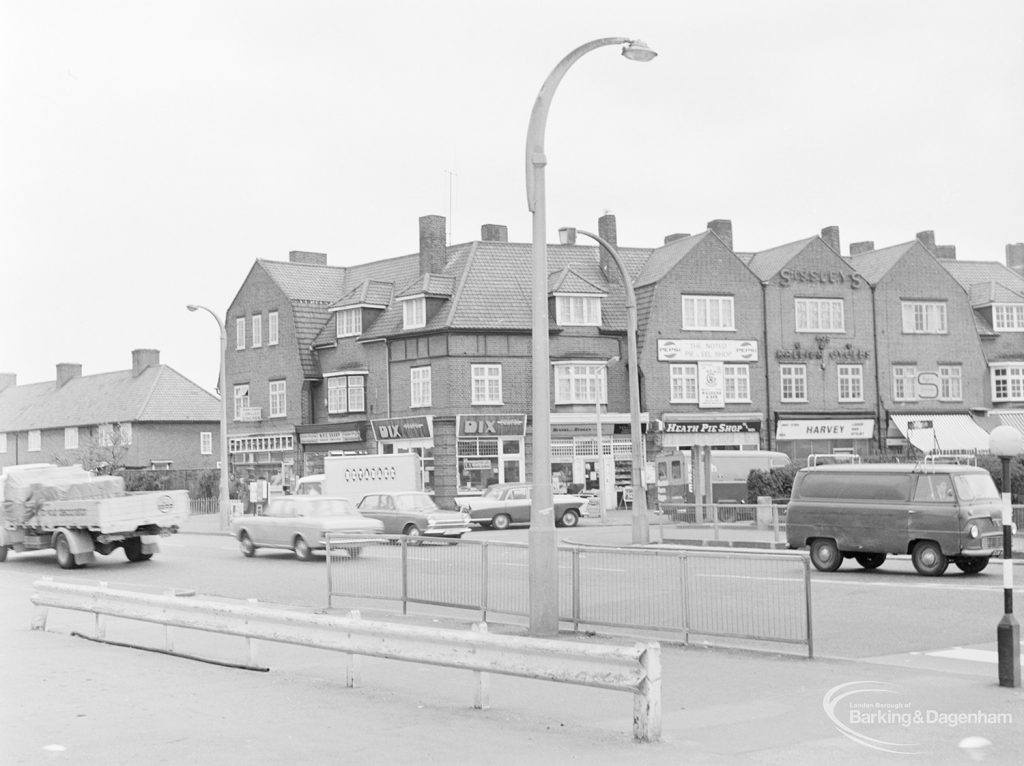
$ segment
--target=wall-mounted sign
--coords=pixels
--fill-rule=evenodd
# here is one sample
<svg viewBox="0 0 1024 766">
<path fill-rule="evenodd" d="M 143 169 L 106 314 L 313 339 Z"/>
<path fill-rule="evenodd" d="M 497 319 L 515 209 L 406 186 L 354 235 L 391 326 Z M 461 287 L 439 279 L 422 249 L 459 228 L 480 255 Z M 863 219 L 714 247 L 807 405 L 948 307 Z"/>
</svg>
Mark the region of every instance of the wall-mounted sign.
<svg viewBox="0 0 1024 766">
<path fill-rule="evenodd" d="M 776 433 L 776 440 L 837 440 L 868 439 L 872 438 L 874 423 L 873 419 L 855 419 L 835 420 L 815 419 L 813 420 L 779 420 Z"/>
<path fill-rule="evenodd" d="M 842 285 L 846 284 L 855 289 L 863 285 L 864 279 L 859 273 L 847 273 L 840 271 L 826 271 L 784 268 L 778 272 L 779 280 L 777 284 L 781 287 L 788 287 L 794 284 Z"/>
<path fill-rule="evenodd" d="M 498 415 L 457 415 L 457 433 L 460 437 L 465 436 L 488 436 L 511 435 L 521 436 L 525 435 L 527 418 L 526 414 L 502 414 Z"/>
<path fill-rule="evenodd" d="M 735 362 L 756 362 L 758 358 L 758 341 L 666 339 L 658 339 L 658 361 L 712 361 Z"/>
<path fill-rule="evenodd" d="M 401 439 L 423 439 L 432 437 L 432 422 L 429 416 L 416 416 L 414 417 L 398 418 L 379 420 L 371 420 L 372 431 L 377 440 L 382 441 Z"/>
<path fill-rule="evenodd" d="M 664 422 L 664 433 L 683 434 L 729 434 L 750 433 L 759 434 L 761 425 L 759 419 L 749 421 L 706 421 L 684 422 Z"/>
<path fill-rule="evenodd" d="M 804 347 L 797 341 L 790 349 L 776 349 L 775 354 L 776 359 L 783 362 L 792 361 L 818 361 L 824 363 L 827 359 L 840 364 L 865 361 L 870 357 L 870 352 L 856 347 L 849 343 L 845 344 L 840 348 L 825 350 L 827 343 L 818 343 L 817 347 Z"/>
<path fill-rule="evenodd" d="M 698 407 L 703 408 L 725 408 L 724 373 L 724 362 L 698 362 Z"/>
<path fill-rule="evenodd" d="M 299 441 L 303 444 L 319 444 L 345 442 L 362 441 L 362 436 L 359 430 L 345 430 L 323 431 L 304 433 L 299 433 Z"/>
</svg>

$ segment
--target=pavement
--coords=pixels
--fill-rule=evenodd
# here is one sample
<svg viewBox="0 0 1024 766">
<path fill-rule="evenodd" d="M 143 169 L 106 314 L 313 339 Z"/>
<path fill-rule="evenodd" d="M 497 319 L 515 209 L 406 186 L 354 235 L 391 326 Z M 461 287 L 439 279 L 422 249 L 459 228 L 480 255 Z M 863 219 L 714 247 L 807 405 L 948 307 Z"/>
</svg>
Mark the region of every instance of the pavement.
<svg viewBox="0 0 1024 766">
<path fill-rule="evenodd" d="M 994 667 L 984 675 L 868 662 L 662 644 L 662 739 L 656 743 L 633 743 L 630 694 L 505 676 L 491 677 L 490 709 L 473 710 L 473 674 L 467 671 L 363 657 L 360 686 L 346 688 L 344 660 L 333 652 L 260 641 L 261 672 L 94 642 L 71 634 L 93 635 L 90 616 L 52 609 L 46 632 L 31 631 L 30 579 L 0 581 L 0 642 L 6 662 L 0 663 L 1 762 L 5 764 L 350 764 L 623 764 L 792 764 L 812 761 L 829 764 L 1019 764 L 1024 747 L 1024 690 L 999 687 Z M 176 630 L 177 651 L 224 663 L 243 663 L 248 655 L 243 638 Z M 161 626 L 111 619 L 107 639 L 156 649 L 163 646 Z M 469 629 L 469 621 L 363 611 L 365 618 Z M 606 521 L 584 519 L 583 526 L 604 526 L 608 537 L 629 539 L 630 513 L 610 512 Z M 182 533 L 221 534 L 217 518 L 192 517 Z M 623 639 L 562 634 L 560 640 L 622 644 Z M 515 632 L 523 629 L 491 623 L 490 632 Z M 670 530 L 652 527 L 652 538 Z"/>
</svg>

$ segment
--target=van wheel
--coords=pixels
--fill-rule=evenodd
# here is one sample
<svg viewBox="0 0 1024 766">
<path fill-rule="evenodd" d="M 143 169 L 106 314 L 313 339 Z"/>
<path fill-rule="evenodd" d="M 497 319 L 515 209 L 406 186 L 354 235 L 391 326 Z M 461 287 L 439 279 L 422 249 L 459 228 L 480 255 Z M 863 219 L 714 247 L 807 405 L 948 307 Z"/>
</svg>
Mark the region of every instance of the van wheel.
<svg viewBox="0 0 1024 766">
<path fill-rule="evenodd" d="M 912 553 L 912 563 L 919 574 L 927 576 L 941 576 L 946 570 L 950 560 L 942 553 L 939 545 L 933 541 L 920 541 L 914 547 Z"/>
<path fill-rule="evenodd" d="M 886 559 L 886 553 L 857 553 L 854 557 L 858 564 L 865 569 L 870 570 L 878 568 Z"/>
<path fill-rule="evenodd" d="M 717 510 L 718 518 L 719 522 L 726 523 L 734 523 L 737 519 L 737 510 L 735 507 L 719 507 Z"/>
<path fill-rule="evenodd" d="M 959 558 L 954 560 L 955 565 L 966 574 L 977 574 L 984 570 L 988 565 L 990 561 L 990 557 L 984 557 L 978 558 L 973 557 L 969 558 Z"/>
<path fill-rule="evenodd" d="M 812 543 L 810 549 L 810 556 L 812 564 L 820 571 L 827 572 L 832 572 L 838 570 L 842 563 L 843 558 L 836 545 L 835 541 L 830 538 L 817 538 Z"/>
</svg>

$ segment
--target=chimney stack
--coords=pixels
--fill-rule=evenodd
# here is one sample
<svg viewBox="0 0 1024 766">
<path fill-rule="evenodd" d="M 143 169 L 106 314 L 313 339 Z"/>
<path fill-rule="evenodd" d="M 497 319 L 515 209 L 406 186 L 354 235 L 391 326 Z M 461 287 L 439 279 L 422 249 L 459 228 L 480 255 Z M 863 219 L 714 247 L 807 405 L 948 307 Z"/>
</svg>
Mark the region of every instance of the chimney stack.
<svg viewBox="0 0 1024 766">
<path fill-rule="evenodd" d="M 427 215 L 419 218 L 419 262 L 421 275 L 429 273 L 440 274 L 443 270 L 447 262 L 446 217 L 437 215 Z"/>
<path fill-rule="evenodd" d="M 849 248 L 851 256 L 875 250 L 875 245 L 873 241 L 861 241 L 859 242 L 855 242 L 850 244 Z"/>
<path fill-rule="evenodd" d="M 289 251 L 289 262 L 293 263 L 309 265 L 318 265 L 323 266 L 327 265 L 327 253 L 300 251 Z"/>
<path fill-rule="evenodd" d="M 614 247 L 617 247 L 617 224 L 615 215 L 609 212 L 601 216 L 598 221 L 598 235 Z M 605 251 L 604 247 L 599 247 L 599 267 L 609 282 L 615 283 L 620 281 L 619 271 L 611 256 Z"/>
<path fill-rule="evenodd" d="M 730 250 L 733 250 L 733 239 L 732 224 L 731 220 L 725 219 L 716 219 L 707 223 L 707 228 L 717 235 Z"/>
<path fill-rule="evenodd" d="M 916 239 L 922 243 L 930 252 L 934 254 L 936 253 L 935 237 L 933 229 L 916 233 Z"/>
<path fill-rule="evenodd" d="M 132 373 L 133 377 L 137 377 L 146 369 L 150 366 L 159 366 L 160 362 L 160 351 L 153 349 L 137 349 L 132 351 Z"/>
<path fill-rule="evenodd" d="M 75 378 L 81 377 L 82 369 L 82 365 L 77 363 L 58 363 L 56 366 L 56 385 L 58 389 L 63 387 L 66 383 Z"/>
<path fill-rule="evenodd" d="M 952 260 L 956 260 L 956 249 L 955 245 L 936 245 L 935 256 L 940 259 Z"/>
<path fill-rule="evenodd" d="M 829 245 L 837 254 L 841 254 L 840 234 L 839 227 L 834 225 L 832 226 L 827 226 L 821 230 L 821 237 L 825 243 Z"/>
<path fill-rule="evenodd" d="M 507 226 L 494 224 L 485 224 L 481 226 L 481 240 L 492 242 L 508 242 L 508 231 Z"/>
<path fill-rule="evenodd" d="M 0 392 L 10 387 L 16 387 L 17 383 L 17 376 L 13 373 L 0 373 Z"/>
<path fill-rule="evenodd" d="M 1014 244 L 1007 244 L 1005 249 L 1006 257 L 1006 266 L 1013 271 L 1024 278 L 1024 243 L 1016 243 Z"/>
<path fill-rule="evenodd" d="M 681 239 L 687 238 L 691 235 L 688 233 L 676 233 L 665 236 L 664 240 L 664 244 L 668 244 L 671 242 Z"/>
</svg>

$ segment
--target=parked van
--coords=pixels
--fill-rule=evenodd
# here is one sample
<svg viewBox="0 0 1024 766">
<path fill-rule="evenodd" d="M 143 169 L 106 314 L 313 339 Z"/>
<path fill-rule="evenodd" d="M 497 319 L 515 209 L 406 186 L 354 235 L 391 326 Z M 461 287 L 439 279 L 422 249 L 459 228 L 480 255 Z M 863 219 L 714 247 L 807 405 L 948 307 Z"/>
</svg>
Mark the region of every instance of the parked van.
<svg viewBox="0 0 1024 766">
<path fill-rule="evenodd" d="M 978 467 L 950 464 L 918 463 L 914 464 L 832 465 L 803 468 L 797 473 L 787 511 L 787 543 L 790 548 L 809 548 L 811 561 L 819 571 L 837 571 L 844 558 L 854 558 L 864 569 L 876 569 L 890 555 L 910 554 L 915 568 L 922 575 L 937 576 L 943 574 L 951 562 L 968 575 L 983 571 L 993 553 L 1002 549 L 1001 498 L 989 472 Z"/>
</svg>

